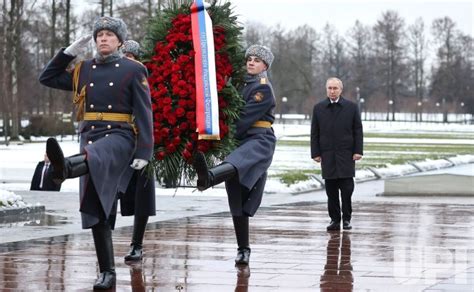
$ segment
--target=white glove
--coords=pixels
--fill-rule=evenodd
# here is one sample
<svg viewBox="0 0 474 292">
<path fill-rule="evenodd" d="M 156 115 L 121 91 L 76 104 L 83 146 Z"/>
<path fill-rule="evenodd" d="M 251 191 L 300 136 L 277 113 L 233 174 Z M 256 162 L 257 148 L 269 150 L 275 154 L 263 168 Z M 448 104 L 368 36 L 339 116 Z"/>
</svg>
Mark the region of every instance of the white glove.
<svg viewBox="0 0 474 292">
<path fill-rule="evenodd" d="M 140 170 L 145 167 L 148 163 L 148 161 L 147 160 L 139 159 L 134 159 L 131 165 L 130 165 L 133 169 Z"/>
<path fill-rule="evenodd" d="M 75 41 L 64 50 L 64 53 L 70 56 L 74 56 L 74 57 L 86 51 L 88 47 L 87 45 L 90 41 L 92 39 L 92 35 L 85 35 L 87 36 L 83 36 Z"/>
</svg>

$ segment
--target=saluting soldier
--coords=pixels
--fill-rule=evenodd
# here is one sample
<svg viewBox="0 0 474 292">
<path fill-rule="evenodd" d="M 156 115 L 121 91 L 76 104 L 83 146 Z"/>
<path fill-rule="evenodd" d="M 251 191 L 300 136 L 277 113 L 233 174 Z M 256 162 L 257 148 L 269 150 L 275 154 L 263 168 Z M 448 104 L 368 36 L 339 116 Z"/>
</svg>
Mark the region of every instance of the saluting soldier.
<svg viewBox="0 0 474 292">
<path fill-rule="evenodd" d="M 155 180 L 142 170 L 135 170 L 125 194 L 121 195 L 120 200 L 120 208 L 122 216 L 130 216 L 134 215 L 134 220 L 132 240 L 128 254 L 124 256 L 125 261 L 137 261 L 143 259 L 143 240 L 145 231 L 149 216 L 156 216 L 155 189 Z M 121 50 L 125 56 L 138 62 L 141 54 L 139 43 L 133 40 L 126 40 L 121 48 Z"/>
<path fill-rule="evenodd" d="M 237 122 L 235 136 L 239 143 L 239 147 L 229 154 L 223 163 L 209 170 L 203 152 L 195 152 L 193 165 L 198 174 L 197 187 L 201 191 L 225 181 L 229 205 L 233 220 L 238 246 L 237 256 L 235 260 L 236 264 L 248 265 L 251 251 L 249 243 L 249 217 L 253 217 L 261 203 L 267 176 L 267 171 L 272 161 L 275 148 L 276 140 L 273 129 L 275 101 L 273 90 L 267 75 L 267 71 L 270 67 L 274 57 L 269 48 L 259 45 L 252 45 L 245 52 L 247 73 L 246 80 L 242 93 L 246 103 Z"/>
<path fill-rule="evenodd" d="M 151 99 L 147 79 L 147 70 L 142 64 L 124 57 L 119 48 L 126 38 L 127 30 L 125 23 L 119 18 L 101 17 L 94 23 L 93 38 L 96 44 L 96 53 L 93 59 L 86 60 L 76 65 L 73 73 L 66 71 L 67 66 L 80 53 L 86 49 L 92 36 L 84 36 L 59 52 L 46 66 L 40 76 L 40 82 L 49 87 L 73 91 L 74 101 L 78 108 L 77 117 L 80 122 L 79 130 L 81 137 L 79 154 L 65 158 L 57 141 L 53 137 L 47 140 L 47 154 L 55 169 L 54 178 L 58 183 L 68 178 L 81 176 L 80 183 L 80 208 L 83 229 L 91 227 L 100 270 L 100 274 L 93 289 L 107 289 L 113 287 L 116 278 L 111 231 L 114 227 L 116 216 L 116 199 L 118 192 L 125 192 L 133 173 L 133 169 L 142 169 L 152 157 L 153 144 Z"/>
</svg>

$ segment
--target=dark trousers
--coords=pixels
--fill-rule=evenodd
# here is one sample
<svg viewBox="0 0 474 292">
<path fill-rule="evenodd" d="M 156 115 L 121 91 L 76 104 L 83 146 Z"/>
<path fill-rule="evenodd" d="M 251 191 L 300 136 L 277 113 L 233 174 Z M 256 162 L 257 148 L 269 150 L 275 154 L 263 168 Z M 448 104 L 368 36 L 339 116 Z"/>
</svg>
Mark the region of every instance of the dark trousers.
<svg viewBox="0 0 474 292">
<path fill-rule="evenodd" d="M 353 178 L 340 178 L 336 179 L 326 179 L 325 182 L 326 193 L 328 198 L 328 212 L 331 219 L 336 222 L 341 222 L 341 208 L 339 200 L 339 191 L 340 191 L 342 203 L 342 220 L 346 220 L 351 221 L 352 207 L 351 199 L 354 188 L 354 182 Z"/>
</svg>

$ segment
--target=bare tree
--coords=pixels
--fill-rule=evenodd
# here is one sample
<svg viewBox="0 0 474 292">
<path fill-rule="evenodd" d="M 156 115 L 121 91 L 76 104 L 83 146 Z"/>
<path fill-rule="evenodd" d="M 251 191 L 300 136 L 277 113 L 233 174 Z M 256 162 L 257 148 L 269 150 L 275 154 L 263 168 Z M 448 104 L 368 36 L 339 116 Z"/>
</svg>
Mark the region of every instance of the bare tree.
<svg viewBox="0 0 474 292">
<path fill-rule="evenodd" d="M 388 11 L 383 13 L 381 19 L 379 19 L 374 27 L 375 53 L 376 54 L 378 70 L 377 74 L 380 78 L 379 82 L 381 89 L 385 92 L 387 99 L 387 120 L 389 120 L 389 112 L 391 112 L 391 119 L 395 121 L 395 114 L 398 104 L 398 92 L 400 87 L 403 86 L 402 80 L 404 80 L 404 66 L 403 62 L 404 56 L 404 20 L 394 11 Z"/>
<path fill-rule="evenodd" d="M 422 19 L 418 18 L 413 25 L 409 26 L 408 31 L 409 32 L 408 36 L 410 56 L 411 70 L 413 77 L 414 86 L 416 99 L 417 99 L 416 121 L 422 120 L 423 102 L 425 86 L 425 73 L 424 69 L 426 58 L 427 40 L 424 31 L 424 23 Z"/>
<path fill-rule="evenodd" d="M 6 88 L 10 95 L 10 100 L 8 101 L 11 105 L 11 121 L 12 125 L 10 135 L 10 141 L 18 141 L 20 132 L 20 119 L 21 119 L 19 106 L 20 102 L 20 97 L 18 94 L 18 81 L 19 79 L 18 72 L 20 56 L 22 24 L 21 19 L 23 12 L 24 1 L 22 0 L 14 1 L 16 0 L 11 0 L 8 13 L 8 28 L 6 36 L 7 42 L 6 48 L 7 50 L 6 68 L 11 70 L 7 80 L 7 84 Z"/>
<path fill-rule="evenodd" d="M 351 62 L 350 75 L 350 79 L 346 81 L 346 84 L 351 85 L 351 87 L 357 90 L 360 98 L 363 98 L 365 105 L 369 102 L 371 95 L 373 95 L 375 88 L 374 76 L 371 63 L 373 58 L 371 49 L 371 37 L 370 28 L 364 25 L 359 21 L 357 20 L 354 25 L 349 31 L 349 41 L 348 39 L 349 47 L 348 52 Z"/>
<path fill-rule="evenodd" d="M 458 102 L 466 92 L 462 92 L 462 89 L 471 86 L 472 82 L 472 68 L 468 69 L 466 66 L 472 67 L 472 62 L 471 57 L 467 60 L 462 60 L 465 58 L 461 52 L 463 49 L 462 41 L 463 37 L 461 33 L 456 29 L 456 25 L 454 21 L 448 17 L 433 20 L 432 28 L 436 49 L 437 60 L 436 65 L 433 69 L 433 75 L 431 87 L 431 94 L 441 102 L 443 114 L 443 121 L 447 122 L 447 112 L 448 114 L 447 102 Z M 471 42 L 471 47 L 469 51 L 472 52 L 472 39 Z M 467 76 L 464 75 L 470 71 L 471 74 Z M 462 83 L 468 83 L 465 85 Z"/>
</svg>

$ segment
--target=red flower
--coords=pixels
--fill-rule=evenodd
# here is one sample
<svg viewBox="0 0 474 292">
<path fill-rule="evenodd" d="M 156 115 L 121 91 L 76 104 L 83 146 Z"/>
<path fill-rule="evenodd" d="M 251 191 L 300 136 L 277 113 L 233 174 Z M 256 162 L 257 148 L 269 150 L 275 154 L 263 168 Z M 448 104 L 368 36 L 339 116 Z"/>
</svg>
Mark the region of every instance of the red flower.
<svg viewBox="0 0 474 292">
<path fill-rule="evenodd" d="M 188 163 L 192 160 L 192 153 L 197 149 L 204 152 L 209 152 L 216 157 L 221 156 L 223 145 L 228 148 L 232 145 L 229 136 L 229 124 L 234 122 L 229 118 L 236 116 L 224 114 L 223 110 L 233 112 L 237 111 L 235 91 L 224 90 L 228 85 L 228 80 L 242 80 L 238 77 L 234 79 L 234 68 L 239 71 L 242 64 L 235 61 L 235 35 L 229 35 L 233 41 L 228 47 L 227 31 L 229 18 L 221 19 L 216 17 L 216 22 L 213 28 L 217 85 L 218 97 L 220 141 L 214 141 L 198 140 L 198 135 L 196 131 L 196 120 L 195 57 L 195 53 L 193 49 L 191 20 L 190 13 L 177 13 L 184 10 L 175 10 L 171 15 L 169 11 L 163 13 L 172 16 L 167 21 L 160 23 L 159 36 L 153 48 L 153 54 L 145 65 L 149 72 L 148 81 L 151 93 L 154 124 L 155 159 L 163 163 L 157 163 L 157 173 L 161 172 L 160 168 L 167 168 L 170 164 L 168 159 L 181 159 Z M 182 168 L 178 171 L 172 170 L 175 180 L 184 170 L 186 174 L 187 168 Z M 170 173 L 170 168 L 160 173 Z M 163 24 L 167 29 L 161 29 Z"/>
</svg>

